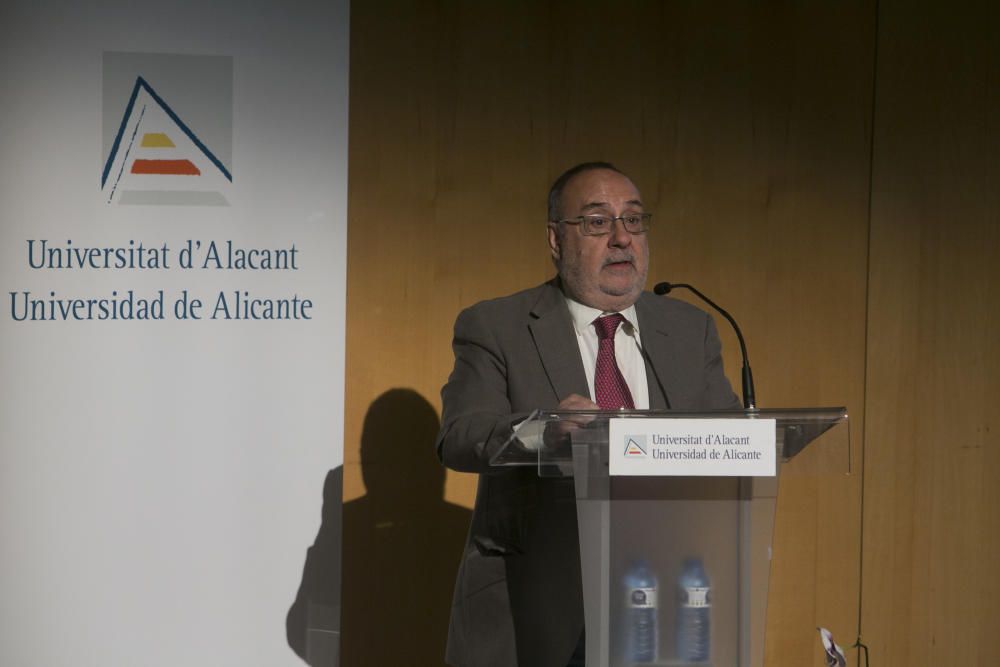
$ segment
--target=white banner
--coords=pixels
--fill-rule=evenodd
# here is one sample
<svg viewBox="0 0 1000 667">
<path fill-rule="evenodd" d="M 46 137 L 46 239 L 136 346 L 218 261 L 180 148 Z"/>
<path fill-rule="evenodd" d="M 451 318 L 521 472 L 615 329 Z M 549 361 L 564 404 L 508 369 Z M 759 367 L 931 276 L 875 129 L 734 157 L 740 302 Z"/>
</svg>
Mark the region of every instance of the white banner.
<svg viewBox="0 0 1000 667">
<path fill-rule="evenodd" d="M 318 528 L 323 478 L 342 463 L 347 167 L 348 12 L 347 0 L 321 3 L 83 2 L 4 2 L 0 17 L 0 243 L 2 405 L 0 412 L 0 665 L 27 666 L 302 665 L 285 640 L 285 617 L 300 582 L 305 553 Z"/>
</svg>

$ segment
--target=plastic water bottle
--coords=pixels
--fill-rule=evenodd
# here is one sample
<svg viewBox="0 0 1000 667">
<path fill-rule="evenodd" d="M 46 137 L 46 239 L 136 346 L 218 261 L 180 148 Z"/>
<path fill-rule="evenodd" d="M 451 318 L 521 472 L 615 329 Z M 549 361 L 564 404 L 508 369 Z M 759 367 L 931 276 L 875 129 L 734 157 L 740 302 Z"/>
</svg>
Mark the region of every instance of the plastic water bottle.
<svg viewBox="0 0 1000 667">
<path fill-rule="evenodd" d="M 709 659 L 710 637 L 710 614 L 711 604 L 709 580 L 700 558 L 687 558 L 678 582 L 679 604 L 677 612 L 677 650 L 679 659 L 686 662 L 704 662 Z"/>
<path fill-rule="evenodd" d="M 634 663 L 647 663 L 656 660 L 658 639 L 657 604 L 657 578 L 644 561 L 636 561 L 624 577 L 626 622 L 625 633 L 626 658 Z"/>
</svg>

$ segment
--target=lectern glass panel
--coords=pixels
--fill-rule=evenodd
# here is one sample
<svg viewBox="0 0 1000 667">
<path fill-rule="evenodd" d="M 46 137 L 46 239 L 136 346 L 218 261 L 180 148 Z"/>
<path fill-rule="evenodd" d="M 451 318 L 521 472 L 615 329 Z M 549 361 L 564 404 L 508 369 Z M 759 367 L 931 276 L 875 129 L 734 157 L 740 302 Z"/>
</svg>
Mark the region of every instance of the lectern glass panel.
<svg viewBox="0 0 1000 667">
<path fill-rule="evenodd" d="M 610 419 L 690 418 L 705 419 L 775 419 L 778 468 L 807 480 L 850 473 L 851 453 L 847 427 L 833 428 L 847 420 L 846 409 L 827 409 L 692 413 L 623 411 L 618 412 L 538 411 L 516 429 L 515 435 L 493 459 L 494 466 L 535 466 L 542 477 L 573 477 L 575 481 L 586 625 L 588 667 L 647 665 L 701 665 L 759 667 L 763 662 L 764 633 L 773 522 L 778 488 L 777 477 L 610 476 L 608 436 Z M 836 620 L 856 628 L 856 611 L 847 606 L 846 617 Z M 817 437 L 823 446 L 806 446 Z"/>
</svg>

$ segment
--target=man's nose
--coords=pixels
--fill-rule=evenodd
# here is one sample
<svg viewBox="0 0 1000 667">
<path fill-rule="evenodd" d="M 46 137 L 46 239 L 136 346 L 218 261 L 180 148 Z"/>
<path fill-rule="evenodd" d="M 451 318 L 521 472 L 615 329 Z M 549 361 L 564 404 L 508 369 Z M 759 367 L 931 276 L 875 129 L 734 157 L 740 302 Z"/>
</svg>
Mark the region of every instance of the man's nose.
<svg viewBox="0 0 1000 667">
<path fill-rule="evenodd" d="M 616 247 L 628 247 L 632 242 L 632 234 L 625 229 L 624 221 L 619 218 L 611 220 L 612 228 L 609 237 L 609 246 Z"/>
</svg>

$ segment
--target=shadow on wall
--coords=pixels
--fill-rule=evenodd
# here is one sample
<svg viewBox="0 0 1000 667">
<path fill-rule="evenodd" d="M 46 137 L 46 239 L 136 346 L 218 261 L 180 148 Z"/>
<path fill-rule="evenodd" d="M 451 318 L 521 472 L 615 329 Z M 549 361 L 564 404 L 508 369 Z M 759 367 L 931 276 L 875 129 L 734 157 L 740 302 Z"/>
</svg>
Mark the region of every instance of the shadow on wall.
<svg viewBox="0 0 1000 667">
<path fill-rule="evenodd" d="M 343 505 L 343 569 L 340 618 L 340 665 L 359 667 L 391 664 L 442 665 L 455 577 L 472 512 L 444 501 L 445 471 L 434 454 L 434 440 L 441 424 L 433 407 L 415 391 L 395 388 L 378 397 L 369 408 L 364 421 L 361 445 L 361 466 L 367 494 Z M 302 585 L 287 618 L 289 645 L 311 665 L 329 664 L 314 647 L 325 639 L 315 631 L 307 633 L 311 640 L 306 647 L 307 621 L 312 628 L 330 622 L 329 601 L 337 599 L 332 584 L 341 582 L 336 549 L 337 536 L 326 527 L 339 528 L 339 502 L 342 480 L 340 469 L 330 472 L 324 487 L 323 524 L 307 558 Z"/>
<path fill-rule="evenodd" d="M 321 525 L 314 543 L 307 551 L 301 582 L 296 597 L 286 617 L 286 634 L 289 645 L 300 657 L 313 667 L 338 665 L 340 616 L 341 554 L 341 509 L 343 482 L 343 469 L 339 467 L 328 472 L 324 483 Z"/>
</svg>

